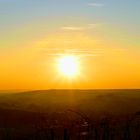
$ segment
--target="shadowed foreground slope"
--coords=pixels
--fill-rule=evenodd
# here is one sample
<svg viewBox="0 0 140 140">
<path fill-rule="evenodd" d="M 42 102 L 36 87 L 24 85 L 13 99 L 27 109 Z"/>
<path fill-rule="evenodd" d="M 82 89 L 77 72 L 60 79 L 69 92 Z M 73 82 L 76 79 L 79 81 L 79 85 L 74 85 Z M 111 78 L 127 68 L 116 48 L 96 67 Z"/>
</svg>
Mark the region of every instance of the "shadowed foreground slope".
<svg viewBox="0 0 140 140">
<path fill-rule="evenodd" d="M 45 91 L 32 91 L 19 93 L 7 94 L 0 94 L 0 139 L 39 139 L 44 139 L 48 140 L 55 139 L 62 139 L 83 140 L 81 139 L 90 140 L 106 139 L 115 140 L 124 139 L 135 140 L 139 140 L 140 138 L 140 90 L 49 90 Z"/>
</svg>

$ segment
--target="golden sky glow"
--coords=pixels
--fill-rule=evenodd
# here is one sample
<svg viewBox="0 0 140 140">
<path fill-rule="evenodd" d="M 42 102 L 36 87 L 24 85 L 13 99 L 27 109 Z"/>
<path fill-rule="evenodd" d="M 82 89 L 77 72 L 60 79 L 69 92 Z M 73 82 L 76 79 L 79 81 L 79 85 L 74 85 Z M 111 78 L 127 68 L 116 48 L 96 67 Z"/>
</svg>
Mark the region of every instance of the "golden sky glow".
<svg viewBox="0 0 140 140">
<path fill-rule="evenodd" d="M 125 4 L 126 7 L 123 7 L 121 15 L 114 11 L 117 4 L 121 9 L 119 3 L 108 2 L 105 0 L 105 3 L 85 3 L 78 1 L 70 1 L 70 4 L 64 2 L 65 6 L 50 2 L 47 0 L 43 3 L 49 3 L 51 8 L 45 6 L 44 10 L 48 9 L 48 11 L 41 11 L 45 5 L 40 2 L 40 10 L 36 10 L 39 6 L 36 2 L 33 8 L 29 3 L 29 9 L 33 12 L 19 11 L 20 8 L 12 6 L 16 8 L 6 10 L 13 15 L 8 15 L 5 18 L 1 17 L 2 23 L 0 37 L 0 90 L 21 89 L 49 89 L 72 88 L 82 88 L 86 89 L 103 88 L 140 88 L 140 40 L 139 38 L 140 34 L 138 29 L 139 27 L 139 20 L 137 14 L 138 12 L 134 14 L 135 16 L 126 17 L 126 14 L 122 12 L 126 8 L 129 13 L 129 8 L 135 4 L 135 10 L 139 10 L 139 7 L 135 0 L 131 4 L 128 2 L 129 5 Z M 6 8 L 7 3 L 2 3 L 1 5 Z M 57 8 L 51 12 L 49 16 L 47 14 L 55 7 Z M 78 7 L 74 11 L 73 6 Z M 127 20 L 125 22 L 124 19 L 123 14 Z M 114 5 L 114 10 L 111 9 Z M 30 20 L 27 18 L 32 17 Z M 23 3 L 27 3 L 24 0 Z M 68 8 L 70 5 L 71 9 Z"/>
<path fill-rule="evenodd" d="M 132 49 L 123 49 L 120 47 L 116 47 L 116 43 L 109 42 L 91 36 L 86 33 L 82 32 L 67 33 L 61 32 L 52 35 L 43 39 L 43 38 L 37 41 L 29 43 L 25 48 L 19 49 L 18 48 L 10 50 L 1 54 L 1 66 L 0 64 L 1 71 L 0 75 L 2 80 L 0 82 L 0 89 L 35 89 L 62 88 L 138 88 L 139 86 L 140 77 L 139 70 L 140 72 L 139 57 L 140 59 L 139 53 Z M 80 75 L 70 81 L 66 77 L 74 74 L 76 76 L 79 72 L 76 67 L 77 67 L 75 60 L 69 58 L 66 54 L 80 58 L 79 62 L 82 68 L 82 71 L 80 71 Z M 72 66 L 71 72 L 68 65 L 66 64 L 69 60 Z M 68 68 L 68 71 L 65 70 Z"/>
</svg>

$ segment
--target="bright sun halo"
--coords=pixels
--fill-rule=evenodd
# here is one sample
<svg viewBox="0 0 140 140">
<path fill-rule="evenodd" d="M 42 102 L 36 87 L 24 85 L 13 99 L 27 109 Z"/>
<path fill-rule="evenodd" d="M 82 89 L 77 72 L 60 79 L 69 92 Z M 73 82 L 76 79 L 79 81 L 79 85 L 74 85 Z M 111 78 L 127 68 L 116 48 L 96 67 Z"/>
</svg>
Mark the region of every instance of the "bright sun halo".
<svg viewBox="0 0 140 140">
<path fill-rule="evenodd" d="M 78 75 L 79 71 L 79 67 L 78 58 L 76 56 L 70 55 L 64 55 L 66 56 L 61 56 L 58 60 L 58 66 L 59 72 L 65 76 L 67 78 L 72 78 Z"/>
</svg>

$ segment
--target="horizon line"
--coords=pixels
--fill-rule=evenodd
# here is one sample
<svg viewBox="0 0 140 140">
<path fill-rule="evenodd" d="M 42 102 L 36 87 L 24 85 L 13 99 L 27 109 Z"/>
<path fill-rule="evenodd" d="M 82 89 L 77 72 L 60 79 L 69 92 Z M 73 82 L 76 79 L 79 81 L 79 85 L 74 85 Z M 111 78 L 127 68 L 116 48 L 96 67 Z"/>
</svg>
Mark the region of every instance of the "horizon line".
<svg viewBox="0 0 140 140">
<path fill-rule="evenodd" d="M 91 91 L 95 91 L 99 90 L 97 91 L 101 90 L 99 91 L 104 90 L 140 90 L 140 88 L 100 88 L 102 89 L 98 88 L 94 89 L 95 88 L 84 89 L 80 88 L 82 89 L 76 88 L 78 89 L 67 89 L 61 88 L 63 89 L 34 89 L 36 90 L 32 89 L 34 90 L 26 89 L 16 89 L 8 90 L 10 89 L 6 90 L 0 90 L 0 92 L 20 92 L 18 91 L 23 92 L 29 92 L 33 91 L 31 92 L 36 91 L 71 91 L 69 90 L 75 91 L 73 90 L 78 91 L 89 91 L 87 90 Z"/>
</svg>

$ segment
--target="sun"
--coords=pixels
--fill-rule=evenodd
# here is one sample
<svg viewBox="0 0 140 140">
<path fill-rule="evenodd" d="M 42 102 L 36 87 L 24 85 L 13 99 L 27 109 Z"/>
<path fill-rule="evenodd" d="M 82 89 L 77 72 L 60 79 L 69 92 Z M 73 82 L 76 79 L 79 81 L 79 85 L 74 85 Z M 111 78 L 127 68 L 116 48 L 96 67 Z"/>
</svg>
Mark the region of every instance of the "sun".
<svg viewBox="0 0 140 140">
<path fill-rule="evenodd" d="M 58 63 L 57 67 L 58 65 L 58 69 L 61 74 L 67 78 L 70 78 L 68 79 L 76 77 L 79 73 L 80 71 L 79 61 L 77 60 L 79 60 L 78 57 L 77 57 L 73 55 L 64 55 L 66 56 L 61 56 L 58 60 L 57 64 Z"/>
</svg>

